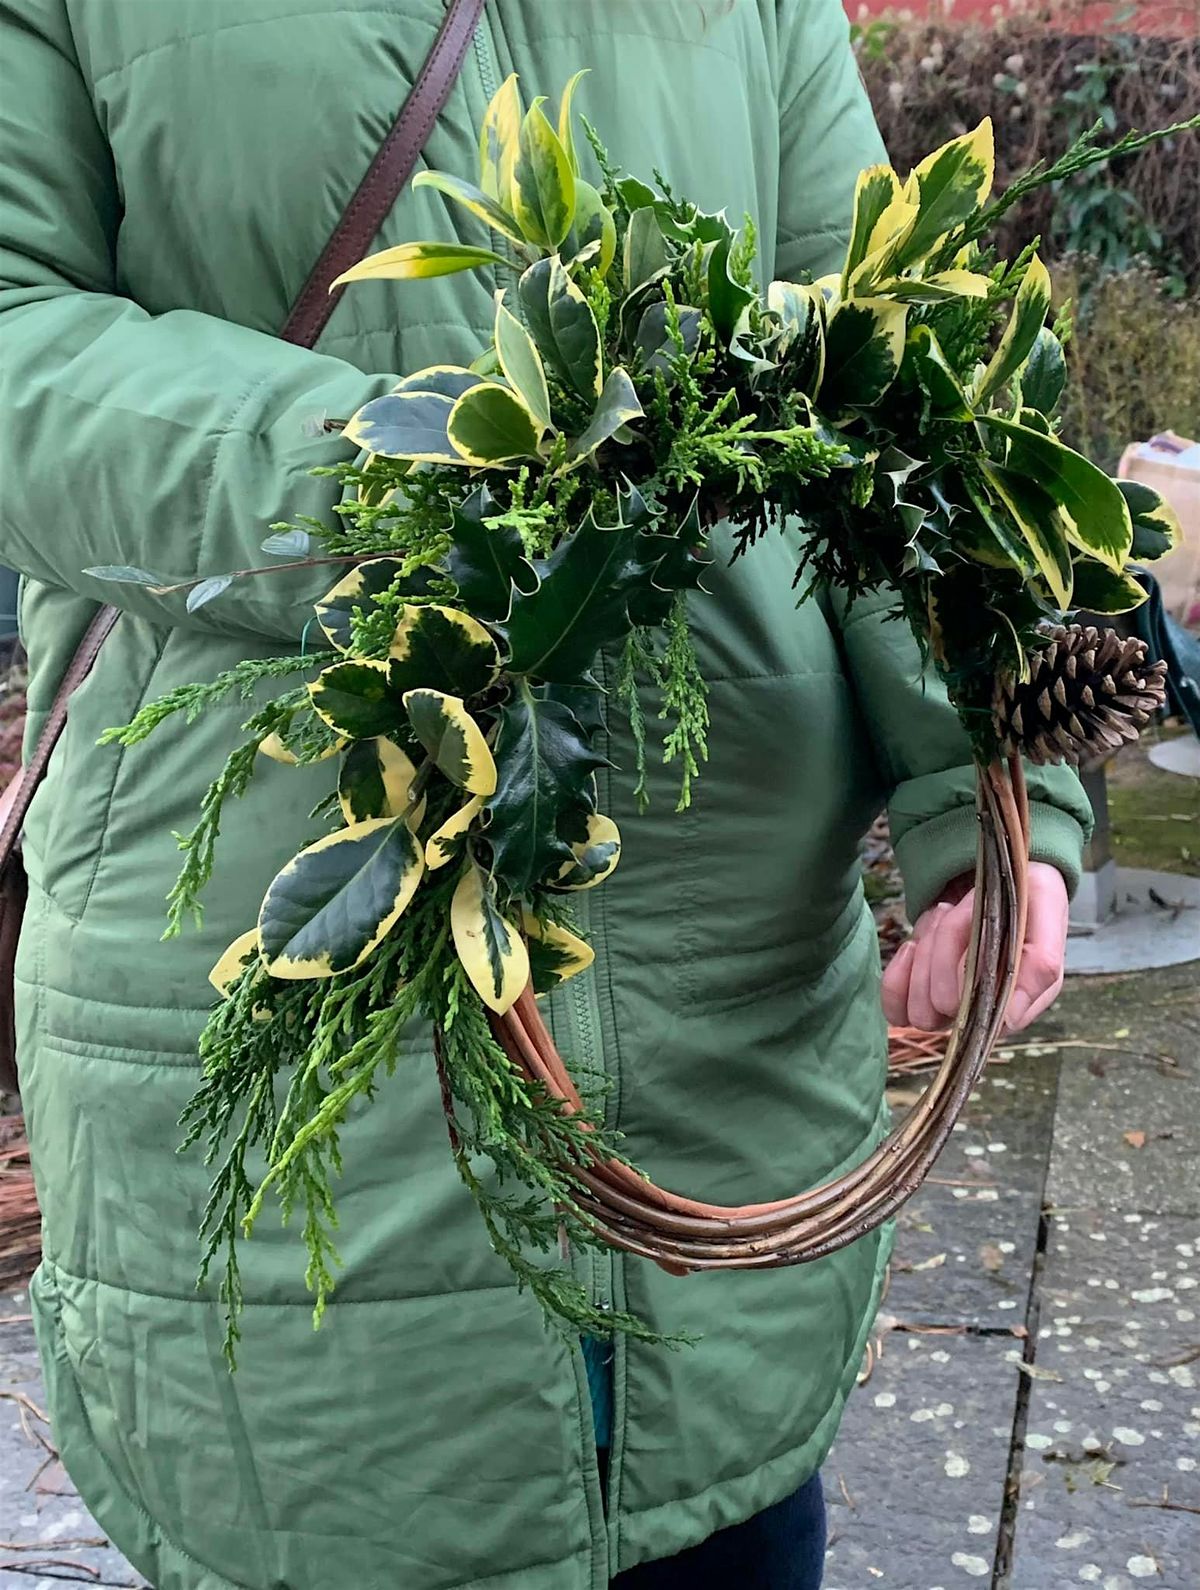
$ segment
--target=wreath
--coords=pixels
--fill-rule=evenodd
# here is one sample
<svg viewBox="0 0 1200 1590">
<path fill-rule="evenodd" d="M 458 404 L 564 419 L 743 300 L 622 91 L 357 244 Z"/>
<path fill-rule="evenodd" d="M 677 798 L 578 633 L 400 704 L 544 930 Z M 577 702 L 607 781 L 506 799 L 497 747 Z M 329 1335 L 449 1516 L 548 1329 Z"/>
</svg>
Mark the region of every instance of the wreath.
<svg viewBox="0 0 1200 1590">
<path fill-rule="evenodd" d="M 929 1170 L 999 1031 L 1023 936 L 1029 822 L 1019 756 L 1068 761 L 1131 737 L 1163 700 L 1162 669 L 1109 631 L 1066 626 L 1072 613 L 1119 614 L 1144 600 L 1126 565 L 1162 556 L 1180 535 L 1170 509 L 1146 486 L 1110 479 L 1056 435 L 1069 316 L 1049 324 L 1051 280 L 1033 245 L 1005 262 L 986 243 L 996 220 L 1031 190 L 1200 121 L 1099 147 L 1099 126 L 992 200 L 993 146 L 989 121 L 935 151 L 904 180 L 885 164 L 861 173 L 843 267 L 825 278 L 755 286 L 755 232 L 616 168 L 586 121 L 597 181 L 585 177 L 571 113 L 577 73 L 551 122 L 541 96 L 524 109 L 515 76 L 500 88 L 481 126 L 478 184 L 433 170 L 416 176 L 492 229 L 497 247 L 415 241 L 368 256 L 334 284 L 486 270 L 500 278 L 491 339 L 472 365 L 419 369 L 346 420 L 323 422 L 362 449 L 357 461 L 318 470 L 345 485 L 334 523 L 277 524 L 264 549 L 287 562 L 344 565 L 314 612 L 322 649 L 243 662 L 214 681 L 173 691 L 107 737 L 132 746 L 168 717 L 279 683 L 208 790 L 170 899 L 169 934 L 199 915 L 223 812 L 266 759 L 299 766 L 333 758 L 337 786 L 313 816 L 319 834 L 269 882 L 257 922 L 232 943 L 210 974 L 221 996 L 200 1039 L 203 1078 L 182 1122 L 216 1169 L 202 1226 L 203 1276 L 220 1260 L 232 1361 L 242 1300 L 238 1253 L 269 1195 L 302 1223 L 318 1320 L 336 1280 L 334 1185 L 346 1112 L 396 1068 L 401 1038 L 416 1020 L 431 1024 L 452 1153 L 498 1253 L 563 1329 L 653 1335 L 638 1318 L 599 1310 L 554 1255 L 561 1245 L 614 1244 L 676 1270 L 794 1264 L 838 1248 L 890 1214 Z M 884 586 L 946 684 L 969 735 L 978 772 L 979 884 L 963 1006 L 939 1075 L 893 1138 L 838 1182 L 771 1204 L 722 1209 L 659 1189 L 634 1167 L 550 1039 L 536 1002 L 594 959 L 572 919 L 572 894 L 602 885 L 620 860 L 621 833 L 595 799 L 606 713 L 628 714 L 645 802 L 647 690 L 667 722 L 664 757 L 679 769 L 681 808 L 707 754 L 706 688 L 689 629 L 689 605 L 702 598 L 716 523 L 730 527 L 735 558 L 785 524 L 799 531 L 797 601 L 832 584 L 854 599 Z M 213 599 L 248 570 L 187 582 L 189 609 Z M 616 660 L 615 688 L 602 692 L 594 674 L 601 650 Z M 93 571 L 179 591 L 143 569 Z M 265 1176 L 251 1177 L 250 1151 L 266 1154 Z"/>
</svg>

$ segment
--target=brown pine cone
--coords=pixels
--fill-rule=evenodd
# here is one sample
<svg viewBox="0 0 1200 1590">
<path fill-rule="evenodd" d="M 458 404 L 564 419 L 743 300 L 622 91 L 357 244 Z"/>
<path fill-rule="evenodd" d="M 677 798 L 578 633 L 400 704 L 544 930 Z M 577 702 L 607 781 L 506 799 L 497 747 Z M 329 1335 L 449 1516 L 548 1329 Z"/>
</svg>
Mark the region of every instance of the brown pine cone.
<svg viewBox="0 0 1200 1590">
<path fill-rule="evenodd" d="M 998 679 L 993 700 L 993 720 L 1001 750 L 1006 754 L 1019 752 L 1036 764 L 1089 761 L 1137 739 L 1142 726 L 1165 705 L 1165 662 L 1148 663 L 1145 642 L 1091 626 L 1072 625 L 1048 630 L 1046 647 L 1029 655 L 1030 677 L 1024 684 L 1009 674 Z"/>
</svg>

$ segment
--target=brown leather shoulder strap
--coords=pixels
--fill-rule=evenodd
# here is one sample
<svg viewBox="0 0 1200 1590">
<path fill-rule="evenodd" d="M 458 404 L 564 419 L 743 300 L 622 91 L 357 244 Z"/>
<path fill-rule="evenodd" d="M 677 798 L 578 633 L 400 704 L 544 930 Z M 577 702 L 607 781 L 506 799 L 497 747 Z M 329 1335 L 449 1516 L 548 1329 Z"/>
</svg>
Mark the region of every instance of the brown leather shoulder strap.
<svg viewBox="0 0 1200 1590">
<path fill-rule="evenodd" d="M 21 831 L 30 804 L 45 774 L 50 758 L 65 725 L 70 698 L 89 673 L 104 642 L 119 616 L 119 610 L 112 606 L 101 607 L 89 626 L 59 686 L 49 713 L 41 731 L 32 757 L 19 778 L 12 781 L 0 800 L 0 875 L 7 865 Z"/>
<path fill-rule="evenodd" d="M 484 0 L 449 0 L 448 11 L 423 67 L 389 133 L 360 184 L 288 316 L 281 338 L 312 348 L 341 294 L 329 294 L 329 283 L 362 257 L 412 172 L 424 144 L 453 87 L 483 11 Z M 66 722 L 70 698 L 89 673 L 120 612 L 114 606 L 99 609 L 62 680 L 28 766 L 0 795 L 0 876 L 8 865 L 32 802 Z"/>
<path fill-rule="evenodd" d="M 290 314 L 281 334 L 284 339 L 311 348 L 326 324 L 344 288 L 330 294 L 329 283 L 362 258 L 409 177 L 458 76 L 483 10 L 484 0 L 451 0 L 446 16 L 423 67 L 401 111 L 315 265 Z"/>
</svg>

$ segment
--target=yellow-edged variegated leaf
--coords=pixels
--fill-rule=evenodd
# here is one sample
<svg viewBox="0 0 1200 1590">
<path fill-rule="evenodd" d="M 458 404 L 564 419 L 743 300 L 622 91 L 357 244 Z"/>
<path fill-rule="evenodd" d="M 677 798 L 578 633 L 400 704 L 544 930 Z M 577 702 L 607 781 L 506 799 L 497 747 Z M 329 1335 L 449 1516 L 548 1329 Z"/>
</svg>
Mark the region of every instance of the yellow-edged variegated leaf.
<svg viewBox="0 0 1200 1590">
<path fill-rule="evenodd" d="M 536 345 L 526 329 L 505 305 L 502 293 L 497 293 L 494 340 L 501 369 L 543 431 L 551 426 L 550 401 L 544 367 Z"/>
<path fill-rule="evenodd" d="M 530 963 L 530 974 L 535 992 L 539 994 L 548 993 L 560 984 L 591 966 L 595 958 L 594 950 L 582 939 L 561 925 L 543 921 L 527 910 L 522 912 L 522 924 L 526 937 Z"/>
<path fill-rule="evenodd" d="M 621 844 L 619 829 L 612 819 L 602 814 L 594 813 L 587 817 L 586 838 L 570 843 L 576 861 L 563 863 L 552 885 L 556 889 L 573 891 L 592 888 L 604 881 L 614 870 L 620 858 Z"/>
<path fill-rule="evenodd" d="M 451 930 L 456 951 L 469 979 L 486 1006 L 500 1014 L 506 1012 L 522 994 L 529 981 L 529 954 L 520 933 L 497 909 L 492 891 L 475 865 L 469 865 L 456 889 L 451 902 Z"/>
<path fill-rule="evenodd" d="M 890 297 L 902 302 L 929 304 L 946 302 L 959 298 L 986 298 L 991 286 L 990 279 L 978 273 L 962 270 L 949 270 L 924 277 L 916 276 L 887 278 L 872 289 L 879 297 Z"/>
<path fill-rule="evenodd" d="M 976 402 L 983 403 L 1015 377 L 1028 358 L 1042 329 L 1051 302 L 1051 282 L 1048 270 L 1035 253 L 1031 259 L 1015 298 L 1008 323 L 1000 341 L 973 394 Z"/>
<path fill-rule="evenodd" d="M 227 947 L 208 974 L 208 980 L 222 998 L 227 997 L 233 986 L 240 978 L 248 961 L 259 954 L 259 935 L 257 927 L 242 933 Z"/>
<path fill-rule="evenodd" d="M 1174 509 L 1156 490 L 1140 482 L 1121 478 L 1115 482 L 1129 508 L 1133 529 L 1130 559 L 1137 562 L 1153 562 L 1174 550 L 1182 541 L 1182 528 Z"/>
<path fill-rule="evenodd" d="M 399 689 L 432 688 L 454 697 L 472 697 L 496 681 L 500 670 L 500 655 L 496 642 L 486 628 L 467 613 L 436 603 L 417 604 L 407 603 L 401 607 L 390 650 L 392 683 Z"/>
<path fill-rule="evenodd" d="M 477 795 L 489 796 L 495 792 L 497 779 L 496 765 L 481 729 L 460 699 L 435 690 L 415 689 L 407 692 L 403 699 L 413 730 L 438 768 L 455 785 Z"/>
<path fill-rule="evenodd" d="M 570 78 L 563 91 L 560 103 L 557 127 L 558 137 L 565 151 L 573 174 L 577 179 L 582 173 L 574 140 L 572 124 L 572 104 L 575 92 L 580 81 L 588 73 L 586 68 L 577 72 Z"/>
<path fill-rule="evenodd" d="M 877 164 L 861 170 L 856 183 L 852 229 L 841 277 L 841 296 L 847 297 L 852 274 L 869 254 L 874 233 L 883 216 L 902 198 L 902 186 L 894 170 L 887 164 Z"/>
<path fill-rule="evenodd" d="M 426 241 L 402 244 L 368 256 L 337 277 L 330 288 L 367 280 L 414 280 L 438 277 L 487 265 L 499 264 L 509 269 L 514 269 L 511 261 L 492 250 L 468 245 Z"/>
<path fill-rule="evenodd" d="M 523 112 L 516 73 L 506 79 L 489 104 L 482 124 L 480 136 L 480 188 L 491 199 L 510 212 L 514 169 L 518 155 L 520 130 Z"/>
<path fill-rule="evenodd" d="M 348 825 L 379 818 L 394 818 L 405 816 L 411 827 L 418 828 L 423 817 L 426 803 L 423 798 L 413 805 L 411 790 L 418 771 L 405 751 L 386 736 L 353 743 L 345 753 L 338 780 L 338 800 Z"/>
<path fill-rule="evenodd" d="M 575 214 L 575 179 L 565 149 L 543 111 L 544 95 L 534 101 L 522 120 L 512 188 L 512 209 L 527 240 L 550 250 L 557 250 L 569 233 Z"/>
<path fill-rule="evenodd" d="M 326 667 L 307 687 L 316 714 L 339 735 L 349 739 L 373 738 L 393 731 L 400 721 L 401 699 L 392 684 L 389 662 L 374 659 L 346 658 Z"/>
<path fill-rule="evenodd" d="M 353 623 L 355 615 L 370 613 L 377 605 L 379 599 L 402 588 L 404 577 L 403 562 L 400 558 L 380 557 L 358 563 L 330 589 L 314 608 L 319 625 L 328 642 L 338 651 L 349 652 L 353 644 Z"/>
<path fill-rule="evenodd" d="M 1073 572 L 1068 545 L 1067 522 L 1059 507 L 1035 482 L 1011 469 L 984 463 L 982 472 L 994 494 L 1009 514 L 1013 523 L 1031 552 L 1050 593 L 1062 613 L 1070 610 L 1073 585 Z"/>
<path fill-rule="evenodd" d="M 523 243 L 524 239 L 515 218 L 480 188 L 453 175 L 436 171 L 422 171 L 413 178 L 412 187 L 429 187 L 454 200 L 493 229 L 517 243 Z"/>
<path fill-rule="evenodd" d="M 496 382 L 484 382 L 463 395 L 453 406 L 446 423 L 449 439 L 461 462 L 477 468 L 537 457 L 543 430 L 531 411 L 516 392 Z"/>
<path fill-rule="evenodd" d="M 1081 559 L 1074 565 L 1074 582 L 1073 601 L 1076 608 L 1089 613 L 1113 615 L 1129 612 L 1143 605 L 1148 598 L 1148 591 L 1129 573 L 1117 573 L 1106 566 L 1091 559 Z"/>
<path fill-rule="evenodd" d="M 299 759 L 286 744 L 278 733 L 272 732 L 259 742 L 258 751 L 264 756 L 283 765 L 290 766 L 300 765 Z M 306 758 L 305 765 L 327 760 L 337 754 L 343 743 L 339 740 L 334 740 L 317 755 Z"/>
<path fill-rule="evenodd" d="M 817 398 L 821 411 L 832 414 L 851 406 L 869 406 L 879 400 L 891 385 L 899 370 L 904 348 L 907 306 L 888 299 L 856 298 L 839 304 L 830 316 L 826 334 L 825 372 Z"/>
<path fill-rule="evenodd" d="M 365 959 L 389 932 L 412 899 L 424 870 L 423 850 L 408 826 L 392 818 L 361 822 L 320 839 L 291 860 L 271 883 L 261 907 L 258 930 L 269 975 L 283 979 L 322 978 L 349 970 Z"/>
<path fill-rule="evenodd" d="M 483 384 L 481 377 L 469 369 L 446 365 L 424 368 L 398 382 L 388 394 L 370 400 L 351 417 L 342 434 L 359 446 L 392 459 L 405 459 L 414 462 L 460 462 L 447 433 L 455 401 L 468 391 Z"/>
<path fill-rule="evenodd" d="M 425 848 L 426 868 L 431 871 L 436 870 L 447 863 L 453 856 L 458 841 L 468 830 L 472 823 L 482 810 L 484 797 L 475 795 L 455 812 L 430 836 Z"/>
<path fill-rule="evenodd" d="M 917 203 L 917 212 L 882 252 L 889 272 L 910 268 L 936 251 L 953 229 L 972 216 L 989 195 L 994 178 L 995 165 L 993 127 L 990 118 L 985 118 L 976 128 L 936 150 L 914 169 L 905 186 L 905 197 Z"/>
</svg>

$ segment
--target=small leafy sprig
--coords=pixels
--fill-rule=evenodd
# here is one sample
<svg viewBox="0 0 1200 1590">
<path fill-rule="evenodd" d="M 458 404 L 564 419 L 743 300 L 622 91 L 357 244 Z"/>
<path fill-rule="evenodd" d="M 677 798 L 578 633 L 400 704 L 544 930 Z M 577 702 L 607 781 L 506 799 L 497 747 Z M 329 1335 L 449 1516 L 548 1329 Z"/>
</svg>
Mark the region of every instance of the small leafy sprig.
<svg viewBox="0 0 1200 1590">
<path fill-rule="evenodd" d="M 223 1250 L 232 1355 L 242 1292 L 237 1247 L 271 1192 L 302 1220 L 318 1317 L 335 1282 L 333 1191 L 345 1112 L 394 1068 L 409 1021 L 433 1023 L 455 1159 L 495 1248 L 550 1315 L 573 1331 L 644 1330 L 635 1320 L 598 1311 L 570 1275 L 534 1255 L 598 1241 L 577 1200 L 572 1168 L 620 1152 L 596 1110 L 569 1118 L 518 1072 L 488 1025 L 528 989 L 545 994 L 591 965 L 592 951 L 570 924 L 569 896 L 610 876 L 622 850 L 617 824 L 596 805 L 608 700 L 596 682 L 596 659 L 609 652 L 639 757 L 637 802 L 647 799 L 644 687 L 656 687 L 685 806 L 707 752 L 708 702 L 688 620 L 718 546 L 739 556 L 777 525 L 800 531 L 799 599 L 833 583 L 854 595 L 885 586 L 947 683 L 982 761 L 997 748 L 989 707 L 997 674 L 1021 671 L 1041 626 L 1080 607 L 1115 614 L 1144 599 L 1126 564 L 1168 552 L 1179 533 L 1168 507 L 1145 487 L 1113 481 L 1058 439 L 1056 413 L 1067 374 L 1059 325 L 1047 326 L 1051 281 L 1033 246 L 1008 263 L 986 252 L 991 225 L 1030 189 L 1199 122 L 1098 148 L 1095 131 L 991 200 L 994 158 L 988 121 L 932 154 L 903 180 L 885 164 L 861 173 L 844 263 L 829 277 L 755 285 L 753 232 L 614 168 L 590 126 L 599 184 L 585 178 L 571 123 L 577 73 L 551 122 L 540 99 L 524 109 L 515 77 L 496 94 L 481 129 L 478 181 L 431 171 L 416 177 L 495 231 L 505 248 L 415 241 L 367 257 L 339 282 L 407 280 L 481 268 L 506 272 L 487 343 L 471 366 L 437 364 L 411 374 L 338 426 L 364 456 L 326 469 L 346 487 L 336 524 L 278 524 L 265 549 L 289 565 L 338 563 L 340 576 L 314 610 L 325 647 L 318 656 L 250 664 L 149 705 L 116 737 L 134 744 L 165 719 L 306 667 L 315 677 L 258 710 L 206 797 L 171 903 L 171 930 L 197 911 L 225 809 L 263 762 L 337 761 L 336 795 L 319 808 L 334 820 L 269 883 L 256 924 L 234 941 L 211 974 L 222 997 L 202 1040 L 205 1079 L 184 1120 L 218 1168 L 204 1222 L 207 1267 Z M 255 570 L 172 583 L 145 570 L 92 570 L 187 595 L 193 610 Z M 251 1148 L 266 1153 L 266 1176 L 255 1185 L 246 1169 Z M 504 1189 L 478 1173 L 476 1154 L 489 1156 Z"/>
</svg>

